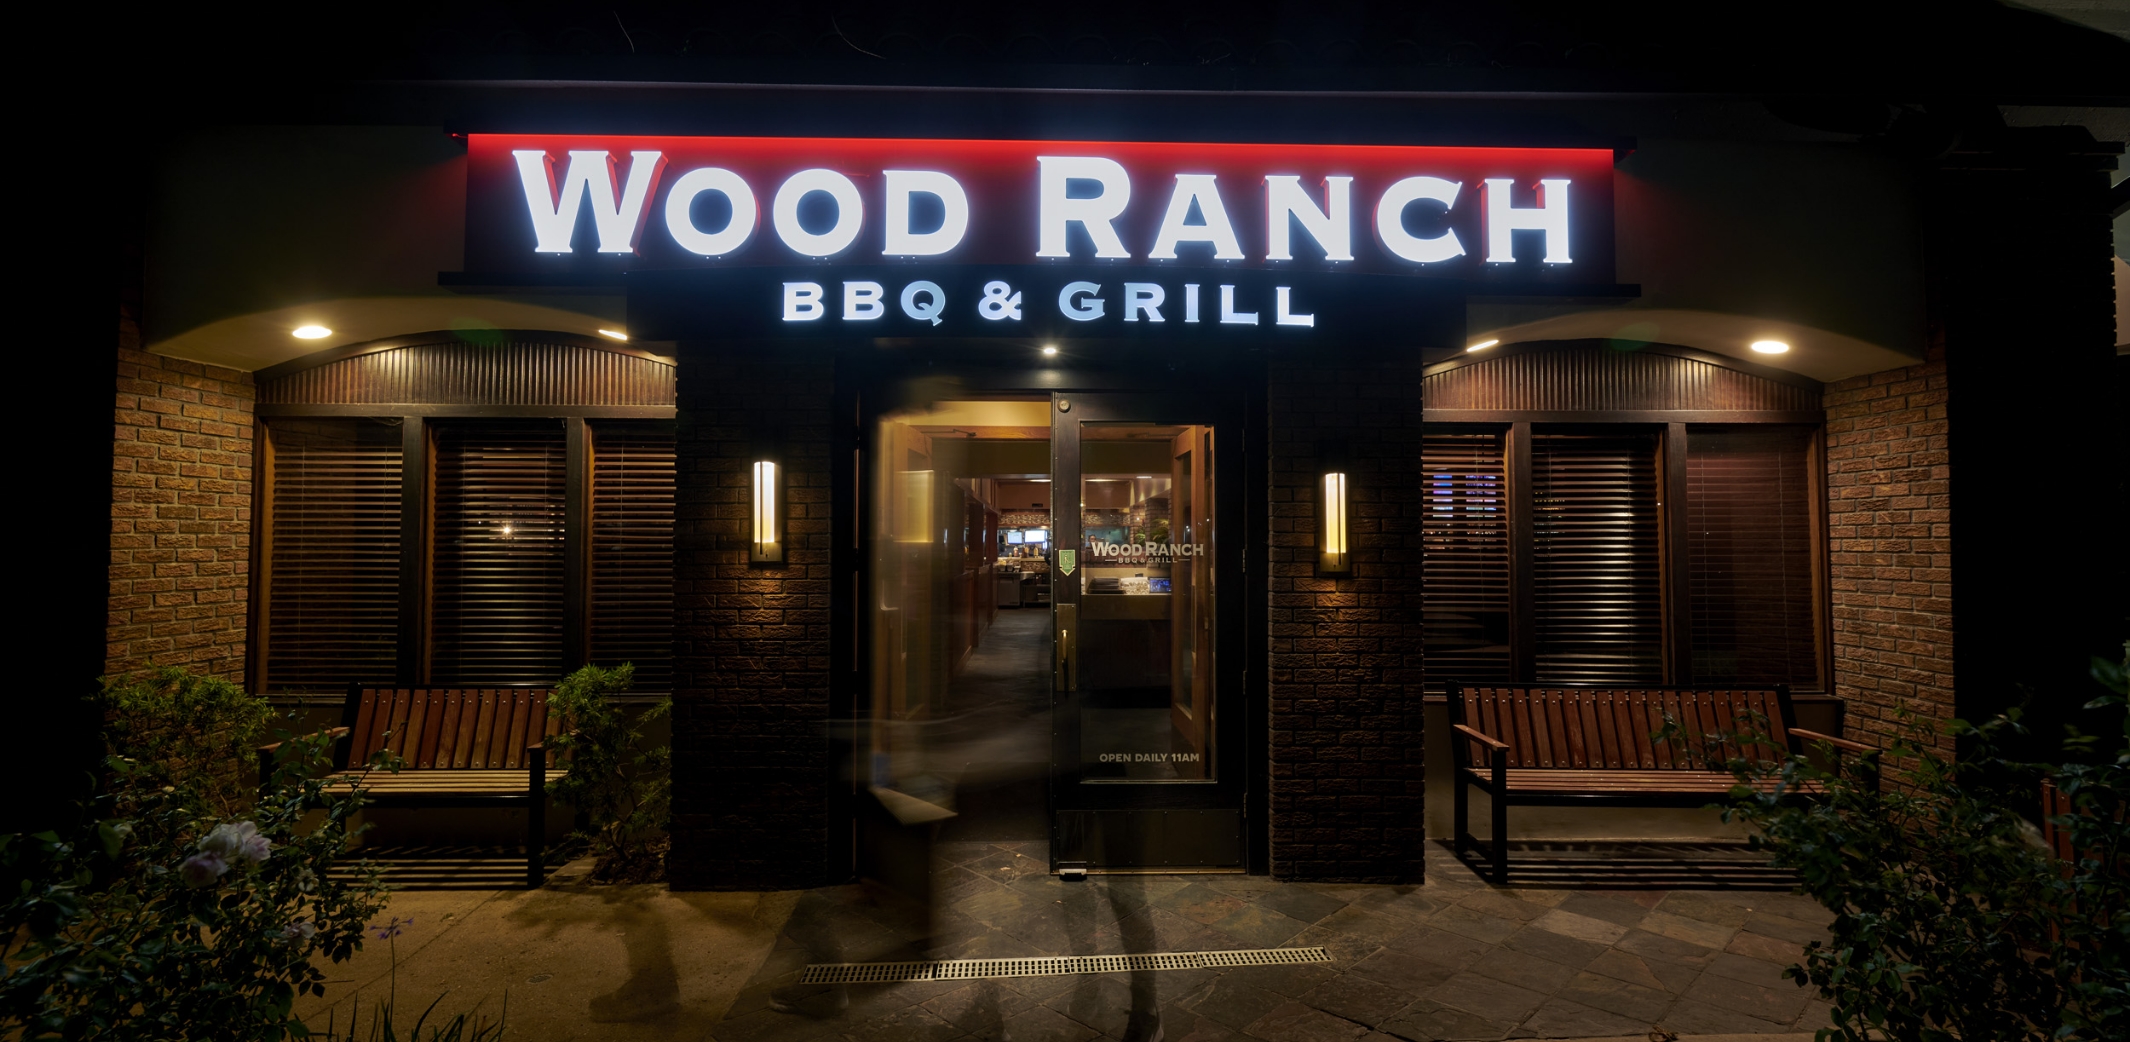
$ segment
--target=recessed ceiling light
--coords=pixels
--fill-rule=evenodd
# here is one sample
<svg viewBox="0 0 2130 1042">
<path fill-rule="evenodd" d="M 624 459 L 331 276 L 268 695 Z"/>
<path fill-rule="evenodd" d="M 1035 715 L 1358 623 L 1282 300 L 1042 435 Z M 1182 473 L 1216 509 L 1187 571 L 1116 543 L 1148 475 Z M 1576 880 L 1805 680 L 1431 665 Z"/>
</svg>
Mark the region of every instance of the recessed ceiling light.
<svg viewBox="0 0 2130 1042">
<path fill-rule="evenodd" d="M 1151 480 L 1152 476 L 1150 475 L 1138 475 L 1137 478 L 1141 480 Z"/>
<path fill-rule="evenodd" d="M 599 334 L 618 341 L 626 342 L 630 339 L 627 334 L 618 331 L 601 328 L 597 330 Z"/>
<path fill-rule="evenodd" d="M 317 325 L 303 325 L 291 331 L 291 335 L 300 339 L 318 339 L 328 337 L 333 333 L 331 329 Z"/>
<path fill-rule="evenodd" d="M 1041 353 L 1046 356 L 1054 356 L 1058 354 L 1058 348 L 1054 345 L 1044 345 L 1041 350 Z"/>
<path fill-rule="evenodd" d="M 1478 351 L 1484 349 L 1495 346 L 1499 343 L 1499 339 L 1490 339 L 1472 345 L 1467 348 L 1468 352 Z"/>
<path fill-rule="evenodd" d="M 1781 354 L 1790 351 L 1790 345 L 1782 341 L 1770 340 L 1753 341 L 1750 346 L 1753 351 L 1766 354 Z"/>
</svg>

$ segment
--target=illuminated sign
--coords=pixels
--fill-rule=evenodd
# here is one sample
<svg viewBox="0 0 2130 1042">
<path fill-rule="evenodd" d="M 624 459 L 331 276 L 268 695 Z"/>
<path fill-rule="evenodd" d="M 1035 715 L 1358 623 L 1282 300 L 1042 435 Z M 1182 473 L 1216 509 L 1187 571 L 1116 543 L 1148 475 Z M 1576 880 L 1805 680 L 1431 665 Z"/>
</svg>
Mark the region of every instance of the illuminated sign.
<svg viewBox="0 0 2130 1042">
<path fill-rule="evenodd" d="M 1396 292 L 1414 276 L 1445 282 L 1527 286 L 1609 284 L 1613 278 L 1612 160 L 1610 149 L 973 140 L 475 135 L 469 138 L 467 270 L 478 274 L 630 274 L 632 283 L 692 294 L 691 307 L 715 307 L 746 329 L 790 335 L 1024 335 L 1037 332 L 1125 335 L 1254 329 L 1283 335 L 1353 326 L 1353 296 Z M 1396 276 L 1368 290 L 1326 277 Z"/>
</svg>

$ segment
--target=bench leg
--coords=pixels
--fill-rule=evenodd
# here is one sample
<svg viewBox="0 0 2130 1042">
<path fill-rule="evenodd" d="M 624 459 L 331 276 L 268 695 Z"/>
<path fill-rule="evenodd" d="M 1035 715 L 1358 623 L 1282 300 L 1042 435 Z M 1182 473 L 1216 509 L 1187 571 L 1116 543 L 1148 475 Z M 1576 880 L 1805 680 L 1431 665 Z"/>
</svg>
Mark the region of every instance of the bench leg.
<svg viewBox="0 0 2130 1042">
<path fill-rule="evenodd" d="M 535 790 L 528 806 L 526 846 L 528 859 L 526 885 L 530 888 L 537 889 L 544 884 L 544 850 L 546 797 L 543 791 Z"/>
<path fill-rule="evenodd" d="M 1469 794 L 1469 783 L 1461 771 L 1456 771 L 1454 775 L 1453 826 L 1453 852 L 1461 856 L 1468 848 L 1470 843 L 1468 802 Z"/>
<path fill-rule="evenodd" d="M 1507 802 L 1505 792 L 1498 791 L 1490 795 L 1491 827 L 1492 831 L 1491 844 L 1492 869 L 1496 885 L 1506 885 L 1508 878 L 1507 855 Z"/>
</svg>

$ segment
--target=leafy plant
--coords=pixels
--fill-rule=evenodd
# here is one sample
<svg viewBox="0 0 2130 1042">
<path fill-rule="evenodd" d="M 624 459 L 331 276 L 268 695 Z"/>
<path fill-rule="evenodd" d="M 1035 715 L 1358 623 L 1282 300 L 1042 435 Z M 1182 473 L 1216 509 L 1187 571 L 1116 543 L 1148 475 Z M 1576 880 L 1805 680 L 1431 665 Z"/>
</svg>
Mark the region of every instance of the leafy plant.
<svg viewBox="0 0 2130 1042">
<path fill-rule="evenodd" d="M 217 813 L 228 815 L 248 804 L 255 794 L 252 751 L 273 713 L 265 701 L 220 678 L 195 674 L 177 667 L 150 667 L 139 672 L 102 679 L 98 702 L 105 721 L 107 742 L 150 775 L 167 783 L 174 778 L 186 778 Z"/>
<path fill-rule="evenodd" d="M 2130 793 L 2130 724 L 2110 759 L 2057 765 L 2017 762 L 1999 754 L 2008 739 L 2024 733 L 2016 710 L 1976 726 L 1956 719 L 1942 729 L 1904 713 L 1897 737 L 1877 755 L 1847 758 L 1830 770 L 1803 756 L 1737 757 L 1728 764 L 1740 781 L 1726 815 L 1758 826 L 1754 842 L 1801 878 L 1801 889 L 1835 913 L 1831 942 L 1813 942 L 1786 975 L 1813 988 L 1834 1005 L 1834 1026 L 1818 1030 L 1821 1041 L 1890 1038 L 1920 1042 L 2130 1038 L 2130 914 L 2125 914 L 2130 831 L 2121 812 Z M 2053 822 L 2069 831 L 2081 858 L 2067 866 L 2046 849 L 2028 817 L 2038 811 L 2041 778 L 2053 777 L 2078 810 Z M 2123 667 L 2096 660 L 2095 676 L 2113 690 L 2086 706 L 2101 711 L 2122 704 L 2129 645 Z M 1963 740 L 1958 763 L 1945 758 L 1943 736 Z M 2091 752 L 2097 743 L 2081 739 L 2068 752 Z M 1811 801 L 1789 799 L 1800 791 L 1818 790 Z M 1751 745 L 1756 739 L 1730 735 L 1734 744 Z M 1899 765 L 1881 779 L 1883 762 Z"/>
<path fill-rule="evenodd" d="M 569 675 L 550 697 L 550 712 L 562 714 L 570 728 L 547 743 L 568 756 L 568 774 L 548 782 L 548 793 L 578 809 L 586 824 L 578 835 L 589 843 L 596 859 L 593 877 L 600 880 L 643 881 L 661 878 L 671 798 L 671 745 L 646 745 L 642 726 L 670 714 L 672 701 L 665 698 L 632 720 L 611 699 L 633 686 L 632 664 L 609 669 L 588 665 Z"/>
<path fill-rule="evenodd" d="M 328 790 L 322 778 L 332 742 L 324 735 L 285 739 L 282 758 L 264 789 L 242 800 L 227 785 L 225 756 L 244 752 L 263 721 L 265 703 L 221 682 L 164 669 L 141 682 L 108 685 L 105 697 L 112 753 L 80 833 L 0 836 L 0 929 L 7 937 L 5 975 L 0 977 L 0 1034 L 27 1039 L 278 1039 L 307 1034 L 291 1010 L 298 996 L 324 994 L 319 958 L 341 962 L 361 946 L 363 926 L 383 905 L 384 886 L 373 869 L 351 880 L 331 874 L 347 848 L 361 791 Z"/>
</svg>

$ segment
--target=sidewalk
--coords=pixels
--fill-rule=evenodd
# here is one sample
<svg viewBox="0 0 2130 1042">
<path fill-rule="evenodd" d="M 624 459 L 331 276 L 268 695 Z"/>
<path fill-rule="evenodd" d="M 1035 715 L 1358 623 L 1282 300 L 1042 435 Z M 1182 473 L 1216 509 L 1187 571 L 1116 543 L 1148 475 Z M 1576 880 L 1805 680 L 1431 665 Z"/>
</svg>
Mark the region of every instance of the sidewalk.
<svg viewBox="0 0 2130 1042">
<path fill-rule="evenodd" d="M 658 887 L 586 887 L 574 865 L 543 891 L 400 893 L 386 916 L 414 917 L 399 939 L 399 1002 L 421 1007 L 449 988 L 439 1012 L 497 1008 L 508 989 L 511 1040 L 712 1039 L 722 1042 L 999 1039 L 1075 1042 L 1161 1037 L 1170 1042 L 1371 1042 L 1520 1038 L 1649 1040 L 1652 1030 L 1676 1032 L 1682 1041 L 1808 1039 L 1829 1010 L 1779 974 L 1829 918 L 1814 902 L 1779 892 L 1723 890 L 1586 890 L 1488 886 L 1443 849 L 1431 847 L 1428 884 L 1416 887 L 1291 884 L 1250 876 L 1104 876 L 1067 884 L 1046 873 L 1039 844 L 963 843 L 941 850 L 930 937 L 918 924 L 923 914 L 869 886 L 764 894 L 671 894 Z M 831 987 L 797 984 L 808 963 L 1201 951 L 1323 946 L 1331 963 Z M 330 993 L 343 1023 L 351 994 L 381 999 L 390 965 L 388 946 L 375 941 L 353 962 L 334 969 Z M 324 1003 L 314 1000 L 304 1013 L 323 1027 Z"/>
</svg>

